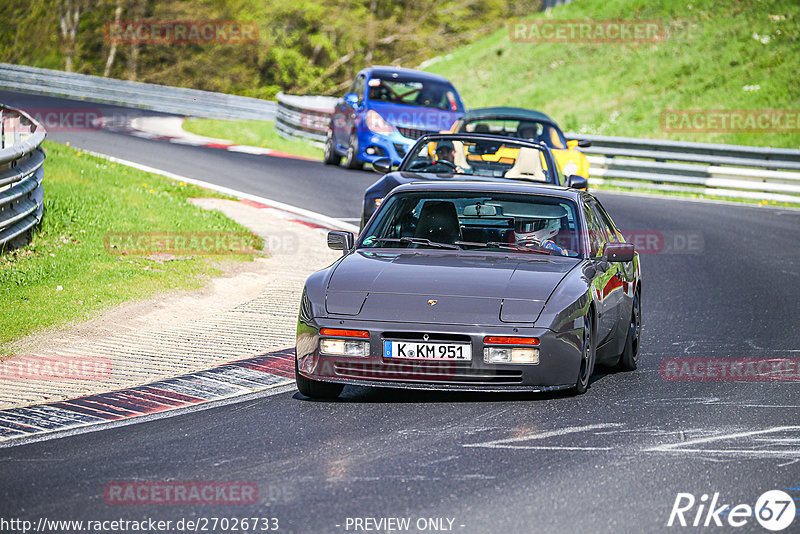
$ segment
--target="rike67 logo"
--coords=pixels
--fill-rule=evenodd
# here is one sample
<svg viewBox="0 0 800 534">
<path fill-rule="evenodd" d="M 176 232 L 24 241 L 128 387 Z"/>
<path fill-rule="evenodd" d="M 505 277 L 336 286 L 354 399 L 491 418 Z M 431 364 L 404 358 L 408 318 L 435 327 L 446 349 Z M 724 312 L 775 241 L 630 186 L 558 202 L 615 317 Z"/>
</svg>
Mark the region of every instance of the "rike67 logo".
<svg viewBox="0 0 800 534">
<path fill-rule="evenodd" d="M 678 493 L 672 508 L 667 526 L 698 527 L 720 526 L 741 527 L 753 523 L 753 518 L 764 528 L 771 531 L 781 531 L 788 528 L 793 523 L 796 516 L 796 506 L 793 498 L 785 492 L 780 490 L 771 490 L 762 494 L 757 500 L 754 507 L 749 504 L 731 504 L 722 502 L 718 492 L 710 496 L 704 493 L 698 500 L 692 493 Z"/>
</svg>

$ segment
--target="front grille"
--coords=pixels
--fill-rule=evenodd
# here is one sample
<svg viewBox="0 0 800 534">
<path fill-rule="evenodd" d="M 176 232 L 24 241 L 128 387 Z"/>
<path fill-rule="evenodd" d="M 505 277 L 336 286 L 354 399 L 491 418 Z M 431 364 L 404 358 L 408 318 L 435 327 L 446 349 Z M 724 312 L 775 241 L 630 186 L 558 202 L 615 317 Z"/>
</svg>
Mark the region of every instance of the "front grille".
<svg viewBox="0 0 800 534">
<path fill-rule="evenodd" d="M 518 384 L 522 382 L 522 371 L 494 369 L 472 369 L 448 362 L 426 361 L 379 363 L 372 363 L 341 361 L 334 363 L 334 370 L 337 376 L 356 379 L 423 382 L 436 383 L 509 384 Z"/>
<path fill-rule="evenodd" d="M 397 129 L 404 137 L 415 140 L 426 134 L 431 133 L 435 133 L 427 130 L 416 129 L 412 128 L 400 127 L 398 125 Z"/>
</svg>

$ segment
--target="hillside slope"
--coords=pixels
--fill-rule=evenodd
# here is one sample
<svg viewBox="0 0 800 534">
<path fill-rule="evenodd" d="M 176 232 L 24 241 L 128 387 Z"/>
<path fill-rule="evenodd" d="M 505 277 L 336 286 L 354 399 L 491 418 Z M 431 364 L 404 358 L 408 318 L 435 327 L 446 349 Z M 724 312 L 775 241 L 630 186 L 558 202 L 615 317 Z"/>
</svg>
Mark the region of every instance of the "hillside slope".
<svg viewBox="0 0 800 534">
<path fill-rule="evenodd" d="M 566 131 L 597 134 L 800 148 L 800 79 L 800 3 L 795 0 L 655 0 L 608 0 L 603 2 L 579 1 L 551 10 L 550 19 L 594 21 L 616 19 L 657 20 L 666 30 L 666 38 L 658 42 L 630 43 L 546 43 L 512 42 L 508 25 L 454 52 L 427 62 L 426 69 L 446 76 L 456 84 L 469 107 L 512 105 L 542 110 L 554 117 Z M 666 132 L 661 123 L 664 110 L 717 110 L 793 110 L 794 127 L 786 123 L 771 131 L 697 133 L 690 131 Z M 538 14 L 531 19 L 547 18 L 548 14 Z"/>
</svg>

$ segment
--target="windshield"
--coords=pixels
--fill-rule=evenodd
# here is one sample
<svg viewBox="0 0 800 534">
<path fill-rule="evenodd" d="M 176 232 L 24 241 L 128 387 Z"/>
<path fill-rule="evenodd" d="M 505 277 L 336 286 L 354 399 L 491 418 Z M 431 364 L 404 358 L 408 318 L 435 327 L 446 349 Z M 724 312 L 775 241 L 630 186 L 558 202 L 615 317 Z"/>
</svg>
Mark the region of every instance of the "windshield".
<svg viewBox="0 0 800 534">
<path fill-rule="evenodd" d="M 461 103 L 453 86 L 448 83 L 432 80 L 420 80 L 398 76 L 387 79 L 374 77 L 369 80 L 369 86 L 368 99 L 372 101 L 399 104 L 432 108 L 451 111 L 464 111 Z"/>
<path fill-rule="evenodd" d="M 390 197 L 364 232 L 360 248 L 426 248 L 472 250 L 507 251 L 523 254 L 544 254 L 580 257 L 580 230 L 575 205 L 571 200 L 552 196 L 509 193 L 464 192 L 423 192 L 399 193 Z"/>
<path fill-rule="evenodd" d="M 399 170 L 427 173 L 447 173 L 548 182 L 548 174 L 543 152 L 538 148 L 526 146 L 511 139 L 459 139 L 434 137 L 429 142 L 418 145 Z"/>
<path fill-rule="evenodd" d="M 551 148 L 566 149 L 566 141 L 559 129 L 547 122 L 525 119 L 476 119 L 469 122 L 463 122 L 458 132 L 473 133 L 480 133 L 500 135 L 530 140 L 536 142 L 543 142 Z"/>
</svg>

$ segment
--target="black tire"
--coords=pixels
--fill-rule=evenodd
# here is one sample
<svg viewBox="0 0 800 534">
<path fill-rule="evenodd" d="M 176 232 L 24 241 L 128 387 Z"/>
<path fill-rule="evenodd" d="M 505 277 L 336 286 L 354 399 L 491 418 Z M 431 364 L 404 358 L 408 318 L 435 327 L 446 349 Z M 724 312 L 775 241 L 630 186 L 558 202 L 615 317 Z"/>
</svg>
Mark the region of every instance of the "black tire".
<svg viewBox="0 0 800 534">
<path fill-rule="evenodd" d="M 359 170 L 363 169 L 363 163 L 358 158 L 358 150 L 359 152 L 357 132 L 353 130 L 350 135 L 347 152 L 345 159 L 345 165 L 348 169 Z"/>
<path fill-rule="evenodd" d="M 638 359 L 641 331 L 641 308 L 639 291 L 634 294 L 634 300 L 632 312 L 624 349 L 619 361 L 617 368 L 622 371 L 632 371 L 636 369 L 638 364 Z"/>
<path fill-rule="evenodd" d="M 342 384 L 322 382 L 304 377 L 299 373 L 296 358 L 295 359 L 296 384 L 300 393 L 305 396 L 310 398 L 329 399 L 337 398 L 341 393 L 344 387 Z"/>
<path fill-rule="evenodd" d="M 586 392 L 589 386 L 590 379 L 594 371 L 596 356 L 595 337 L 593 327 L 593 318 L 590 311 L 584 318 L 584 328 L 582 357 L 578 377 L 575 388 L 573 388 L 574 395 L 580 395 Z"/>
<path fill-rule="evenodd" d="M 338 155 L 335 149 L 335 142 L 333 138 L 332 126 L 327 135 L 324 148 L 324 163 L 327 165 L 339 165 L 341 161 L 341 156 Z"/>
</svg>

